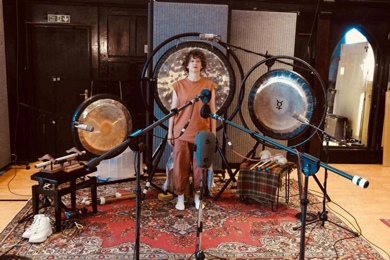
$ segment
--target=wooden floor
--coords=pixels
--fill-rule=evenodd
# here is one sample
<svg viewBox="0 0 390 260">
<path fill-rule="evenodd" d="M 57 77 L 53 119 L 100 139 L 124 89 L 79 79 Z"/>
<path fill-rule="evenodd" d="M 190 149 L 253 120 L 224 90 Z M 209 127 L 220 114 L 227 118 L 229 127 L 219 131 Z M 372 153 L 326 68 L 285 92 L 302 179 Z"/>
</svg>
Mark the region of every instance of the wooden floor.
<svg viewBox="0 0 390 260">
<path fill-rule="evenodd" d="M 347 178 L 328 170 L 327 192 L 332 201 L 338 204 L 354 216 L 362 230 L 362 235 L 376 245 L 388 252 L 386 253 L 377 249 L 386 259 L 390 259 L 390 228 L 380 221 L 381 218 L 390 219 L 390 167 L 383 167 L 380 165 L 354 165 L 334 164 L 333 167 L 352 176 L 356 175 L 368 179 L 370 183 L 368 189 L 363 189 L 355 185 Z M 0 206 L 1 210 L 0 227 L 1 231 L 21 208 L 27 201 L 10 201 L 13 200 L 28 200 L 31 196 L 31 186 L 37 182 L 30 180 L 30 175 L 37 171 L 32 166 L 32 170 L 18 169 L 11 169 L 0 176 Z M 354 220 L 347 213 L 332 203 L 327 204 L 341 214 L 341 218 L 345 217 L 354 224 Z M 319 185 L 315 181 L 313 177 L 309 177 L 309 188 L 311 192 L 320 191 Z M 324 171 L 322 168 L 315 176 L 323 183 Z M 296 179 L 296 171 L 290 175 Z M 325 227 L 332 224 L 325 221 Z M 8 182 L 10 189 L 13 193 L 8 190 Z M 307 210 L 310 212 L 310 205 Z M 14 179 L 9 183 L 12 178 Z"/>
</svg>

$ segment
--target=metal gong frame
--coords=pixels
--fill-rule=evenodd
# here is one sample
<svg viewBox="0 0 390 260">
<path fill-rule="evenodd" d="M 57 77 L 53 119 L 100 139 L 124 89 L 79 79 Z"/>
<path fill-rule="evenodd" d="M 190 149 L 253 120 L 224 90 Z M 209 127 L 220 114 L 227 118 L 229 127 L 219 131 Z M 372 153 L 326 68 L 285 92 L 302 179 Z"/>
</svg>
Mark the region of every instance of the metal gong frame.
<svg viewBox="0 0 390 260">
<path fill-rule="evenodd" d="M 87 155 L 90 157 L 95 157 L 103 154 L 124 141 L 133 130 L 132 116 L 125 103 L 116 96 L 107 94 L 98 94 L 89 98 L 79 105 L 73 116 L 71 129 L 73 138 L 77 148 L 81 150 L 85 150 Z M 75 124 L 84 124 L 95 128 L 92 132 L 85 131 L 77 128 Z M 118 150 L 116 154 L 113 154 L 113 157 L 118 155 L 126 149 Z"/>
<path fill-rule="evenodd" d="M 194 49 L 199 49 L 206 54 L 207 66 L 206 70 L 201 72 L 201 75 L 209 79 L 218 84 L 215 90 L 216 100 L 216 113 L 220 115 L 225 113 L 231 102 L 235 93 L 235 84 L 236 84 L 234 71 L 226 57 L 219 49 L 209 43 L 201 41 L 184 41 L 170 48 L 161 56 L 156 65 L 153 76 L 158 79 L 155 94 L 155 99 L 161 110 L 166 114 L 168 114 L 171 108 L 172 95 L 173 91 L 172 87 L 173 83 L 186 77 L 186 73 L 182 66 L 182 61 L 187 53 Z"/>
<path fill-rule="evenodd" d="M 219 115 L 227 109 L 229 105 L 227 102 L 231 102 L 235 93 L 235 75 L 230 63 L 228 61 L 223 53 L 215 46 L 213 42 L 207 41 L 186 41 L 181 43 L 178 41 L 177 46 L 189 47 L 193 43 L 195 48 L 201 46 L 214 55 L 221 61 L 229 65 L 229 69 L 227 69 L 234 79 L 229 80 L 229 84 L 234 84 L 225 102 L 218 111 Z M 144 65 L 141 75 L 142 78 L 141 83 L 141 89 L 146 81 L 147 86 L 156 85 L 156 69 L 151 69 L 151 63 L 154 57 L 164 46 L 173 41 L 178 40 L 184 37 L 200 37 L 200 33 L 193 32 L 187 33 L 179 34 L 168 39 L 159 44 L 151 53 L 148 57 Z M 148 174 L 148 179 L 146 187 L 152 186 L 158 189 L 161 188 L 151 183 L 158 164 L 164 152 L 167 141 L 167 135 L 159 145 L 152 155 L 148 154 L 147 164 Z M 147 101 L 142 90 L 141 92 L 143 101 L 146 108 L 149 113 L 148 119 L 152 124 L 151 120 L 158 121 L 154 114 L 154 108 L 151 104 L 156 100 L 152 100 L 152 95 L 155 97 L 156 90 L 151 91 L 151 86 L 147 90 L 149 94 Z M 228 44 L 221 41 L 217 41 L 218 45 L 225 49 L 230 58 L 232 58 L 239 72 L 241 81 L 244 77 L 244 73 L 240 62 L 235 53 L 231 49 Z M 221 148 L 217 145 L 218 152 L 219 152 L 231 178 L 234 179 L 233 174 Z M 242 99 L 243 98 L 239 98 L 236 108 L 229 117 L 229 120 L 233 119 L 235 115 L 239 112 Z M 146 139 L 146 147 L 151 151 L 153 144 L 150 134 Z M 160 108 L 166 112 L 171 109 L 165 105 Z M 240 88 L 240 97 L 244 94 L 245 88 Z M 223 128 L 225 126 L 221 125 L 217 127 L 217 131 Z M 146 74 L 154 76 L 154 78 L 147 78 Z M 165 125 L 160 125 L 163 129 L 168 130 Z M 161 64 L 161 57 L 156 64 Z M 143 196 L 147 192 L 147 188 L 145 188 Z M 156 102 L 159 103 L 160 102 L 157 98 Z"/>
<path fill-rule="evenodd" d="M 230 85 L 230 90 L 226 91 L 226 85 L 227 81 L 224 79 L 219 79 L 224 83 L 223 86 L 217 87 L 216 100 L 221 97 L 225 102 L 217 102 L 217 114 L 224 114 L 234 98 L 236 81 L 234 70 L 224 54 L 210 41 L 198 41 L 192 40 L 184 41 L 171 48 L 165 53 L 159 59 L 150 75 L 153 75 L 153 79 L 148 79 L 146 75 L 148 68 L 154 57 L 162 48 L 171 42 L 186 37 L 198 37 L 202 33 L 192 32 L 188 33 L 179 34 L 168 39 L 159 44 L 153 51 L 146 61 L 141 74 L 142 82 L 149 80 L 153 81 L 157 80 L 159 70 L 165 70 L 163 61 L 173 55 L 175 50 L 189 48 L 200 48 L 207 53 L 211 54 L 217 58 L 219 62 L 227 66 L 226 70 L 229 74 L 230 77 L 228 81 Z M 155 88 L 154 93 L 155 100 L 161 110 L 166 114 L 170 111 L 169 103 L 170 106 L 172 90 L 165 86 L 161 90 Z M 240 62 L 235 53 L 230 49 L 228 44 L 218 40 L 218 45 L 225 49 L 227 53 L 234 61 L 238 69 L 241 81 L 244 77 L 244 73 Z M 157 119 L 154 115 L 153 110 L 146 98 L 141 90 L 143 102 L 147 110 L 153 114 L 153 120 L 156 121 Z M 237 105 L 234 111 L 227 118 L 231 121 L 239 110 L 242 100 L 243 99 L 238 99 Z M 218 79 L 218 75 L 215 74 L 214 70 L 205 75 L 206 77 Z M 240 97 L 243 96 L 242 92 L 246 89 L 240 89 Z M 166 130 L 168 129 L 164 124 L 160 126 Z M 222 125 L 217 128 L 217 131 L 223 127 Z M 164 82 L 163 85 L 168 85 L 170 83 Z M 182 77 L 180 74 L 177 78 Z"/>
<path fill-rule="evenodd" d="M 294 61 L 299 63 L 307 67 L 317 78 L 321 86 L 322 92 L 324 97 L 324 101 L 322 115 L 321 119 L 318 126 L 322 125 L 325 119 L 326 115 L 326 110 L 327 98 L 326 96 L 325 85 L 319 74 L 311 65 L 304 61 L 298 58 L 289 56 L 279 55 L 281 56 L 273 56 L 265 59 L 259 62 L 252 67 L 245 76 L 240 85 L 240 88 L 245 88 L 245 84 L 249 76 L 261 65 L 266 64 L 272 63 L 280 59 L 285 59 Z M 309 126 L 302 125 L 301 127 L 297 127 L 289 134 L 283 135 L 285 134 L 270 136 L 275 138 L 286 139 L 292 138 L 298 136 L 302 131 L 306 130 Z M 265 124 L 255 121 L 252 117 L 255 117 L 253 107 L 249 107 L 250 115 L 252 112 L 251 118 L 255 122 L 253 122 L 265 135 L 269 135 L 271 133 Z M 307 85 L 307 92 L 310 93 L 310 88 L 306 80 L 300 77 L 294 72 L 290 72 L 293 77 L 298 83 L 303 85 Z M 289 147 L 294 148 L 299 147 L 307 142 L 318 132 L 317 128 L 310 136 L 301 142 L 297 144 Z M 268 144 L 264 142 L 261 143 L 272 148 L 279 149 L 276 147 Z M 307 120 L 310 120 L 312 115 L 312 111 L 309 111 Z M 245 126 L 246 123 L 243 117 L 240 118 Z M 255 85 L 260 81 L 263 81 L 263 79 L 259 78 Z M 282 70 L 276 70 L 275 75 Z M 266 77 L 272 74 L 265 73 Z M 255 89 L 251 91 L 257 91 Z M 267 72 L 272 73 L 272 71 Z M 298 108 L 298 112 L 300 112 Z"/>
</svg>

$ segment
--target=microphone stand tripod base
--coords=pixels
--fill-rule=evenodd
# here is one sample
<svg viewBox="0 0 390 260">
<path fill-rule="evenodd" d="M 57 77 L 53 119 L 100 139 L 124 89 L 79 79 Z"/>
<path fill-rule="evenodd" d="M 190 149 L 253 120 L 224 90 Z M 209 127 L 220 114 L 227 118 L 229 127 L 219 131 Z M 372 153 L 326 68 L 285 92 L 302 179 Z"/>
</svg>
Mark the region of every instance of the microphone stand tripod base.
<svg viewBox="0 0 390 260">
<path fill-rule="evenodd" d="M 204 260 L 205 259 L 205 255 L 203 251 L 199 251 L 195 253 L 195 259 L 198 260 Z"/>
<path fill-rule="evenodd" d="M 314 221 L 314 220 L 318 219 L 318 215 L 314 213 L 310 212 L 307 212 L 306 215 L 306 220 L 310 222 L 310 221 Z M 296 219 L 301 220 L 302 218 L 302 213 L 300 212 L 296 214 L 295 217 Z"/>
</svg>

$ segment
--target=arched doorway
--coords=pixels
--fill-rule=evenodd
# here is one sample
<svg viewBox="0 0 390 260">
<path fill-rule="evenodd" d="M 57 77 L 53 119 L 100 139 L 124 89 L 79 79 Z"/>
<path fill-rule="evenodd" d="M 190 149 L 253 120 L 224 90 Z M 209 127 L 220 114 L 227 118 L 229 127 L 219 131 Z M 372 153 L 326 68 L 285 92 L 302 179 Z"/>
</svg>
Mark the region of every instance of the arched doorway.
<svg viewBox="0 0 390 260">
<path fill-rule="evenodd" d="M 350 28 L 336 46 L 331 57 L 328 82 L 328 114 L 325 125 L 325 131 L 339 139 L 345 141 L 353 147 L 367 147 L 368 143 L 370 115 L 375 63 L 374 53 L 370 44 L 367 39 L 360 31 L 355 28 Z M 333 146 L 338 146 L 343 145 L 338 142 L 329 142 Z"/>
</svg>

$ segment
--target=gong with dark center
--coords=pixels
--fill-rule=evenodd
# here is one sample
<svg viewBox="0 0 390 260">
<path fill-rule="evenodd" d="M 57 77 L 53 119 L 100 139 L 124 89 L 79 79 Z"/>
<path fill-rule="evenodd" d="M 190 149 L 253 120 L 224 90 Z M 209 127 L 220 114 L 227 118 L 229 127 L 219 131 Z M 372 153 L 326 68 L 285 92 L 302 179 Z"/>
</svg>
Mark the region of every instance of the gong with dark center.
<svg viewBox="0 0 390 260">
<path fill-rule="evenodd" d="M 202 71 L 202 76 L 210 79 L 218 85 L 215 90 L 216 110 L 217 114 L 221 115 L 226 111 L 232 100 L 235 92 L 235 76 L 231 65 L 224 54 L 215 46 L 208 43 L 197 41 L 189 41 L 178 44 L 170 49 L 162 55 L 157 64 L 154 73 L 154 77 L 157 78 L 157 88 L 155 92 L 155 99 L 161 110 L 167 115 L 171 109 L 172 95 L 173 90 L 172 85 L 173 83 L 186 77 L 186 72 L 183 68 L 182 64 L 185 56 L 188 52 L 194 49 L 198 49 L 205 53 L 207 60 L 207 67 L 205 71 Z"/>
<path fill-rule="evenodd" d="M 117 145 L 123 142 L 128 135 L 132 132 L 132 118 L 130 113 L 125 104 L 116 96 L 104 94 L 100 94 L 91 97 L 83 102 L 77 109 L 73 116 L 72 130 L 73 138 L 77 148 L 80 150 L 85 150 L 90 157 L 98 156 L 110 150 Z M 93 131 L 91 132 L 80 129 L 75 126 L 79 124 L 85 125 L 93 127 Z M 122 151 L 118 151 L 118 153 L 113 156 L 119 155 Z"/>
<path fill-rule="evenodd" d="M 315 100 L 312 88 L 308 82 L 298 74 L 292 71 L 280 70 L 272 70 L 261 76 L 254 84 L 249 95 L 248 103 L 249 113 L 252 120 L 255 125 L 261 132 L 270 137 L 283 140 L 294 138 L 303 132 L 308 126 L 297 120 L 294 116 L 301 115 L 310 121 L 312 117 L 315 106 Z"/>
</svg>

